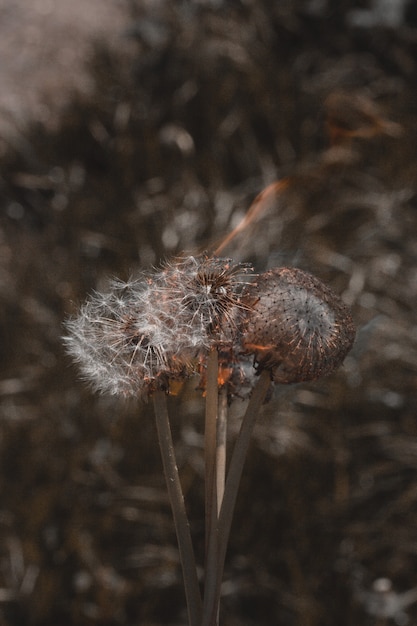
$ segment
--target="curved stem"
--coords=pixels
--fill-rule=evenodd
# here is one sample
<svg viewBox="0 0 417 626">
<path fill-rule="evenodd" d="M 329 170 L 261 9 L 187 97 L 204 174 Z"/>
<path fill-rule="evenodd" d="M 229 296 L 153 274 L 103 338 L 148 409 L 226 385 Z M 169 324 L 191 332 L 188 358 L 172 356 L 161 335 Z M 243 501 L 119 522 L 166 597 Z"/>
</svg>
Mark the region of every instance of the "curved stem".
<svg viewBox="0 0 417 626">
<path fill-rule="evenodd" d="M 252 203 L 244 217 L 232 231 L 228 234 L 214 251 L 214 255 L 218 256 L 230 243 L 238 234 L 246 229 L 265 209 L 268 205 L 268 201 L 279 193 L 288 188 L 291 183 L 291 177 L 286 177 L 269 185 L 258 194 Z"/>
<path fill-rule="evenodd" d="M 185 508 L 185 504 L 178 471 L 172 438 L 165 392 L 156 391 L 153 396 L 153 401 L 159 442 L 162 458 L 165 477 L 175 525 L 183 573 L 184 583 L 190 626 L 201 626 L 202 612 L 202 601 L 198 581 L 196 565 L 189 524 Z"/>
</svg>

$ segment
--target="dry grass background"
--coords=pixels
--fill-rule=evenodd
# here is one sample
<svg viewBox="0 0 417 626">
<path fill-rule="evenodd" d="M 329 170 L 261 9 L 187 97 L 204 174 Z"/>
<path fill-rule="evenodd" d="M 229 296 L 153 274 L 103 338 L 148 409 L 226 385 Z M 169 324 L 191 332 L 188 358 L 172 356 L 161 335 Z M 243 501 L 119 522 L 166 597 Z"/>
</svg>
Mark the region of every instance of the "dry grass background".
<svg viewBox="0 0 417 626">
<path fill-rule="evenodd" d="M 417 195 L 417 24 L 411 3 L 397 23 L 358 26 L 356 10 L 366 10 L 358 3 L 346 0 L 333 12 L 326 3 L 252 1 L 242 2 L 131 2 L 121 46 L 95 43 L 87 61 L 88 90 L 66 98 L 58 111 L 19 123 L 17 134 L 3 133 L 0 160 L 0 464 L 0 625 L 179 625 L 185 623 L 181 575 L 150 407 L 93 396 L 84 386 L 61 348 L 62 320 L 109 274 L 123 277 L 179 252 L 209 249 L 237 223 L 259 191 L 274 180 L 291 175 L 292 184 L 226 252 L 237 259 L 252 262 L 258 270 L 282 264 L 299 265 L 327 281 L 352 307 L 360 335 L 341 372 L 324 381 L 284 389 L 268 406 L 256 432 L 240 494 L 226 570 L 222 625 L 347 626 L 417 623 L 417 549 L 417 432 L 416 409 L 417 355 Z M 203 548 L 201 402 L 191 383 L 171 403 L 181 468 L 200 561 Z M 380 107 L 384 130 L 349 139 L 337 132 L 328 97 L 342 91 L 347 95 L 337 101 L 351 128 L 368 129 L 368 120 L 349 119 L 364 102 Z M 233 435 L 243 405 L 237 402 L 231 430 Z M 327 121 L 331 113 L 333 142 L 330 146 Z"/>
</svg>

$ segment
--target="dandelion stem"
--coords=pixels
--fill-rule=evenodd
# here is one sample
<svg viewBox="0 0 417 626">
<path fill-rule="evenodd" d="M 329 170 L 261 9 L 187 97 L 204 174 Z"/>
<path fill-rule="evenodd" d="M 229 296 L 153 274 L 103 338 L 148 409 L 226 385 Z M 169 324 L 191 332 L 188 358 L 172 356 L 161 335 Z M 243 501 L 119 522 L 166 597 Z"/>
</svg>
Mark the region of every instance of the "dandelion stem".
<svg viewBox="0 0 417 626">
<path fill-rule="evenodd" d="M 254 389 L 246 411 L 243 417 L 241 427 L 233 452 L 226 482 L 224 496 L 218 523 L 218 539 L 217 578 L 215 587 L 210 587 L 210 596 L 204 596 L 204 610 L 202 626 L 212 626 L 215 622 L 217 610 L 219 603 L 225 559 L 235 505 L 240 481 L 252 433 L 263 402 L 270 386 L 270 375 L 269 371 L 263 371 Z"/>
<path fill-rule="evenodd" d="M 217 513 L 219 516 L 223 498 L 225 485 L 226 467 L 226 451 L 227 429 L 227 416 L 228 406 L 227 387 L 223 386 L 219 393 L 219 403 L 217 423 L 217 439 L 216 462 L 217 499 Z"/>
<path fill-rule="evenodd" d="M 185 591 L 187 603 L 189 622 L 190 626 L 201 626 L 202 612 L 202 604 L 198 581 L 196 565 L 189 524 L 185 508 L 185 504 L 178 471 L 171 431 L 165 393 L 161 391 L 156 391 L 153 396 L 153 401 L 159 442 L 162 458 L 165 477 L 175 525 L 183 573 Z"/>
<path fill-rule="evenodd" d="M 205 582 L 204 597 L 212 594 L 216 586 L 218 545 L 217 525 L 218 521 L 217 502 L 217 477 L 216 472 L 217 438 L 218 398 L 218 354 L 217 349 L 213 349 L 208 356 L 206 376 L 206 401 L 205 424 L 205 500 L 206 548 L 205 571 Z M 217 624 L 218 606 L 214 623 Z"/>
<path fill-rule="evenodd" d="M 208 549 L 209 532 L 212 525 L 213 514 L 212 516 L 213 502 L 217 503 L 216 484 L 216 463 L 217 429 L 218 397 L 218 352 L 214 348 L 210 353 L 207 360 L 206 381 L 205 423 L 205 501 L 206 525 L 206 553 Z M 217 520 L 217 511 L 214 517 Z"/>
<path fill-rule="evenodd" d="M 225 555 L 231 527 L 232 518 L 243 468 L 255 424 L 261 408 L 271 384 L 270 379 L 270 373 L 265 370 L 261 374 L 257 384 L 254 389 L 244 416 L 243 417 L 239 434 L 237 438 L 231 459 L 230 466 L 225 487 L 225 493 L 219 519 L 219 529 L 220 543 L 219 547 L 220 555 L 220 562 L 224 563 Z"/>
</svg>

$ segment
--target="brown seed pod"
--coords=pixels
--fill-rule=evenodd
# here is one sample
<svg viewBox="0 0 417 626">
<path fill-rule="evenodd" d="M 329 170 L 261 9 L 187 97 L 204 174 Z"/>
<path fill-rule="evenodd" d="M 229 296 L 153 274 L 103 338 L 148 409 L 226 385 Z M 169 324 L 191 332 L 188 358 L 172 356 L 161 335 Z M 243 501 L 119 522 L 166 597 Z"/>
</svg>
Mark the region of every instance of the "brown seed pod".
<svg viewBox="0 0 417 626">
<path fill-rule="evenodd" d="M 330 373 L 340 365 L 353 344 L 355 333 L 353 321 L 347 306 L 326 286 L 318 279 L 310 274 L 296 268 L 276 268 L 261 274 L 250 290 L 250 295 L 253 299 L 252 312 L 248 317 L 246 330 L 243 337 L 243 347 L 246 352 L 254 354 L 258 370 L 270 369 L 272 378 L 276 383 L 292 383 L 313 380 Z"/>
</svg>

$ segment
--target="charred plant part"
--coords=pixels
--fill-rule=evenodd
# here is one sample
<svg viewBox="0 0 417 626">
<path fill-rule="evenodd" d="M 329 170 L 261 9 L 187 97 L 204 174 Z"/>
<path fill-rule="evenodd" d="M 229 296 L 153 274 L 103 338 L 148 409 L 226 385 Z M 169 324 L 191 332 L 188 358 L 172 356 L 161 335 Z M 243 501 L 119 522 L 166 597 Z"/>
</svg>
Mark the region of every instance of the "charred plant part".
<svg viewBox="0 0 417 626">
<path fill-rule="evenodd" d="M 202 604 L 197 575 L 197 571 L 189 524 L 185 508 L 184 499 L 177 466 L 171 432 L 165 392 L 158 391 L 153 394 L 153 399 L 158 435 L 167 487 L 173 514 L 181 560 L 190 626 L 200 626 L 202 617 Z"/>
<path fill-rule="evenodd" d="M 276 268 L 261 275 L 252 287 L 253 309 L 248 318 L 246 330 L 243 339 L 243 346 L 246 352 L 254 354 L 258 371 L 270 370 L 274 383 L 293 383 L 312 380 L 327 375 L 340 366 L 353 343 L 355 335 L 355 328 L 348 308 L 333 292 L 318 279 L 310 274 L 295 268 Z"/>
</svg>

